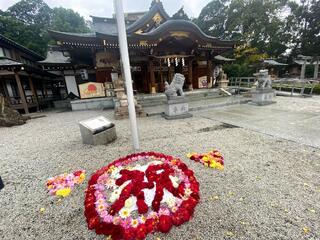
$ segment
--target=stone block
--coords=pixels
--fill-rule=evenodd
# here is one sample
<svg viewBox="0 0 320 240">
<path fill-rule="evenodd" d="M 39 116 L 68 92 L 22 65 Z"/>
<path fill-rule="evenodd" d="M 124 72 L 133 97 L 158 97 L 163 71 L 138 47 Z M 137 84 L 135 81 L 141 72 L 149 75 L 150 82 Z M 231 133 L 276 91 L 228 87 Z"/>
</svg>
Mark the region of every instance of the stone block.
<svg viewBox="0 0 320 240">
<path fill-rule="evenodd" d="M 82 141 L 84 144 L 95 145 L 105 145 L 112 142 L 117 138 L 115 125 L 107 119 L 105 117 L 99 116 L 101 117 L 98 117 L 79 122 L 80 132 L 82 137 Z"/>
<path fill-rule="evenodd" d="M 192 114 L 189 113 L 189 107 L 187 99 L 183 96 L 179 96 L 177 97 L 171 98 L 168 100 L 167 101 L 165 107 L 165 111 L 163 115 L 164 118 L 168 120 L 176 119 L 180 119 L 192 117 Z"/>
<path fill-rule="evenodd" d="M 275 95 L 275 91 L 272 89 L 257 89 L 253 91 L 252 92 L 252 104 L 256 105 L 261 106 L 267 105 L 275 103 L 275 101 L 273 101 L 273 99 Z"/>
</svg>

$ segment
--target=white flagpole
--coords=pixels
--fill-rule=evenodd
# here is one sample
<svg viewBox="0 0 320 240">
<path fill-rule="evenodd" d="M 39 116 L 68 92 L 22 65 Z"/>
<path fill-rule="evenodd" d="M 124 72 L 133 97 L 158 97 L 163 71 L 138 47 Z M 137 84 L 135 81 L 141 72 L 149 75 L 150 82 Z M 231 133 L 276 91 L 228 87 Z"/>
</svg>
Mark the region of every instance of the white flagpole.
<svg viewBox="0 0 320 240">
<path fill-rule="evenodd" d="M 114 0 L 114 4 L 117 21 L 118 34 L 119 40 L 119 44 L 124 73 L 125 80 L 127 92 L 128 102 L 128 106 L 130 122 L 133 141 L 134 150 L 137 151 L 139 150 L 139 144 L 137 124 L 135 107 L 134 100 L 131 74 L 127 39 L 125 23 L 124 15 L 123 6 L 122 0 Z"/>
</svg>

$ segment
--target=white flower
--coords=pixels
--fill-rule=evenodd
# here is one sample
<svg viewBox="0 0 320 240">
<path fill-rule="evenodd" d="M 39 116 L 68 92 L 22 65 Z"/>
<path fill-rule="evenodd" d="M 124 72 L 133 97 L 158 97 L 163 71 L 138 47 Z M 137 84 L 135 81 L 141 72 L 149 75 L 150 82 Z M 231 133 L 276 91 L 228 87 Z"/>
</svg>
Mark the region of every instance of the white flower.
<svg viewBox="0 0 320 240">
<path fill-rule="evenodd" d="M 120 195 L 120 191 L 119 190 L 115 190 L 114 193 L 113 191 L 109 199 L 110 202 L 113 203 L 117 200 L 119 199 Z"/>
<path fill-rule="evenodd" d="M 124 219 L 130 216 L 130 214 L 131 214 L 129 209 L 125 208 L 122 208 L 119 213 L 120 217 Z"/>
<path fill-rule="evenodd" d="M 179 185 L 178 180 L 179 182 L 179 178 L 175 176 L 176 177 L 174 177 L 170 175 L 169 177 L 173 185 L 173 187 L 177 188 Z"/>
<path fill-rule="evenodd" d="M 174 207 L 176 204 L 175 200 L 172 196 L 171 198 L 168 198 L 166 202 L 170 208 Z"/>
<path fill-rule="evenodd" d="M 134 205 L 136 201 L 135 202 L 133 197 L 131 197 L 129 198 L 125 201 L 125 206 L 126 208 L 130 208 Z"/>
</svg>

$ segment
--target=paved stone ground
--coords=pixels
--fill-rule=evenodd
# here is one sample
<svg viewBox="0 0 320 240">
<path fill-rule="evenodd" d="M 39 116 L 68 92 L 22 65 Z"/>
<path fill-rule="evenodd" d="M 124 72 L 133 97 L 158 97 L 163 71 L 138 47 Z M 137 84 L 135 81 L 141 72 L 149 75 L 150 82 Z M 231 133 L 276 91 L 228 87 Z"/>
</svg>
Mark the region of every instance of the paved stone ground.
<svg viewBox="0 0 320 240">
<path fill-rule="evenodd" d="M 243 105 L 237 105 L 210 110 L 209 112 L 200 113 L 199 115 L 211 119 L 249 129 L 255 131 L 294 141 L 315 147 L 320 147 L 320 96 L 315 96 L 312 98 L 302 98 L 280 97 L 276 97 L 277 104 L 274 104 L 266 106 L 257 106 L 245 104 Z"/>
<path fill-rule="evenodd" d="M 246 118 L 239 113 L 238 109 L 248 110 L 247 117 L 260 113 L 261 121 L 264 111 L 271 114 L 270 122 L 277 123 L 280 110 L 286 111 L 291 120 L 296 122 L 295 115 L 301 119 L 308 114 L 319 113 L 317 98 L 309 99 L 286 99 L 278 98 L 278 104 L 259 109 L 252 106 L 234 106 L 219 110 L 195 112 L 193 118 L 182 120 L 167 121 L 158 116 L 139 119 L 141 147 L 143 151 L 158 151 L 180 157 L 193 170 L 201 186 L 201 203 L 197 206 L 194 219 L 178 228 L 173 228 L 168 235 L 159 234 L 151 235 L 148 239 L 231 239 L 320 239 L 320 149 L 305 145 L 300 141 L 296 142 L 250 130 L 250 128 L 227 128 L 218 121 L 214 120 L 219 114 L 228 116 L 225 112 L 239 116 L 239 123 Z M 10 128 L 0 128 L 0 174 L 5 183 L 5 187 L 0 193 L 0 239 L 8 240 L 17 239 L 105 239 L 88 230 L 83 214 L 83 207 L 85 184 L 75 189 L 69 197 L 58 202 L 56 198 L 48 196 L 45 187 L 46 178 L 82 168 L 87 170 L 88 175 L 117 158 L 130 153 L 131 149 L 128 120 L 116 121 L 118 140 L 107 146 L 83 146 L 77 122 L 93 116 L 102 115 L 113 118 L 113 112 L 86 111 L 80 112 L 47 113 L 47 117 L 29 121 L 26 125 Z M 185 154 L 191 151 L 205 152 L 213 147 L 217 147 L 224 154 L 226 163 L 225 171 L 217 172 L 185 158 Z M 45 212 L 40 214 L 40 208 L 45 208 Z"/>
</svg>

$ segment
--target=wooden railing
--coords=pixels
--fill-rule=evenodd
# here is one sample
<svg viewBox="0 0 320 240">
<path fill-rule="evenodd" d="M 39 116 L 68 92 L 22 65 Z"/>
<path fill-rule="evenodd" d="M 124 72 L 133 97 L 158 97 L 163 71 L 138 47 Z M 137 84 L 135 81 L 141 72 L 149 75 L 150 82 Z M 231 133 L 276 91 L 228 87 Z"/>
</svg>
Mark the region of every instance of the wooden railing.
<svg viewBox="0 0 320 240">
<path fill-rule="evenodd" d="M 256 78 L 254 77 L 231 77 L 230 79 L 229 77 L 229 82 L 228 86 L 230 87 L 243 88 L 251 88 L 254 84 L 256 82 Z"/>
</svg>

